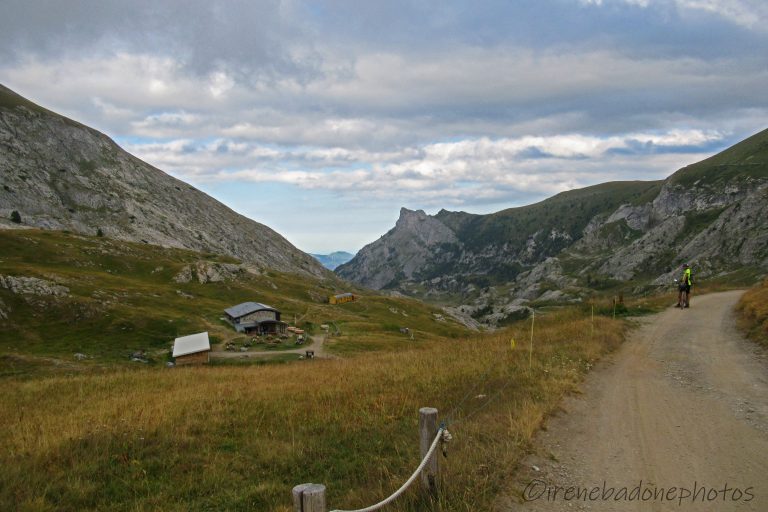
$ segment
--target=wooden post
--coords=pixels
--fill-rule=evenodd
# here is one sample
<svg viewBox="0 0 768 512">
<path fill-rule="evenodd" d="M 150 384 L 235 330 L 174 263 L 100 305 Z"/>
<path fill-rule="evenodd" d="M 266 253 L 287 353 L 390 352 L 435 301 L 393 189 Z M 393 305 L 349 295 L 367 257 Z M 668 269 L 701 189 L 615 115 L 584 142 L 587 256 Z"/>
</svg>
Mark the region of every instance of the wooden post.
<svg viewBox="0 0 768 512">
<path fill-rule="evenodd" d="M 529 350 L 529 369 L 532 368 L 532 360 L 533 338 L 534 331 L 535 315 L 535 309 L 532 309 L 532 313 L 531 318 L 532 318 L 531 329 L 530 339 Z"/>
<path fill-rule="evenodd" d="M 295 486 L 292 491 L 293 499 L 293 508 L 294 512 L 326 512 L 325 493 L 325 485 L 308 483 Z"/>
<path fill-rule="evenodd" d="M 422 460 L 426 456 L 438 430 L 438 410 L 430 407 L 424 407 L 419 409 L 419 426 L 420 452 Z M 438 464 L 438 459 L 436 451 L 423 470 L 421 476 L 422 488 L 431 496 L 436 497 L 438 490 L 437 486 Z"/>
</svg>

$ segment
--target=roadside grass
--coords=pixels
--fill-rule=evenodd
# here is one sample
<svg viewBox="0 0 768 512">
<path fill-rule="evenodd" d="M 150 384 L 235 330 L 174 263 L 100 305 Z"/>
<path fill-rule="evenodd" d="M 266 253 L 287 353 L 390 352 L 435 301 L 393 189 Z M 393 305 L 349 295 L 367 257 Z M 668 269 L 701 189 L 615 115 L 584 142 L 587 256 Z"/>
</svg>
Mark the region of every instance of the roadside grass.
<svg viewBox="0 0 768 512">
<path fill-rule="evenodd" d="M 252 357 L 246 354 L 241 357 L 229 358 L 212 358 L 209 365 L 214 366 L 261 366 L 273 364 L 282 364 L 290 362 L 296 362 L 300 360 L 300 354 L 289 353 L 285 354 L 273 354 L 265 356 Z"/>
<path fill-rule="evenodd" d="M 736 309 L 739 316 L 738 321 L 739 326 L 744 333 L 751 339 L 762 345 L 763 347 L 768 348 L 768 280 L 764 280 L 763 282 L 745 292 L 738 304 Z"/>
<path fill-rule="evenodd" d="M 357 508 L 387 497 L 418 465 L 418 408 L 436 406 L 454 436 L 447 459 L 441 459 L 443 490 L 437 504 L 430 505 L 413 489 L 391 507 L 392 511 L 417 511 L 431 507 L 446 511 L 489 510 L 519 458 L 530 446 L 531 437 L 565 394 L 571 392 L 597 359 L 620 344 L 627 323 L 596 315 L 593 332 L 590 318 L 574 307 L 550 312 L 536 319 L 531 365 L 529 361 L 530 321 L 521 321 L 504 331 L 387 352 L 364 353 L 350 359 L 314 360 L 283 364 L 247 364 L 223 362 L 207 367 L 164 369 L 159 367 L 23 379 L 10 376 L 0 380 L 0 509 L 34 511 L 61 510 L 173 511 L 204 510 L 290 510 L 291 487 L 313 481 L 327 485 L 329 507 Z"/>
</svg>

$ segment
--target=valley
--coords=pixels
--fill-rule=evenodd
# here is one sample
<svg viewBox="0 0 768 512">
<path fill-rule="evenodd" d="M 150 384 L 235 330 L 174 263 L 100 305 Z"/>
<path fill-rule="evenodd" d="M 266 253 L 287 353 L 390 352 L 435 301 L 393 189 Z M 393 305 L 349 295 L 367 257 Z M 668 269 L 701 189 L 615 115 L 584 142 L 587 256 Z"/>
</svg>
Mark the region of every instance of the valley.
<svg viewBox="0 0 768 512">
<path fill-rule="evenodd" d="M 289 511 L 293 485 L 322 481 L 333 507 L 362 508 L 390 495 L 419 464 L 418 408 L 434 406 L 454 437 L 441 461 L 440 493 L 432 497 L 412 487 L 390 510 L 507 510 L 521 504 L 508 483 L 528 458 L 543 453 L 536 436 L 574 395 L 603 358 L 632 356 L 608 387 L 618 390 L 637 369 L 653 370 L 654 349 L 664 350 L 665 363 L 691 358 L 678 347 L 654 344 L 685 324 L 672 310 L 679 264 L 691 261 L 695 278 L 693 318 L 701 325 L 684 340 L 687 351 L 705 350 L 712 360 L 726 360 L 714 347 L 739 337 L 732 317 L 739 293 L 730 290 L 757 285 L 768 271 L 768 229 L 763 216 L 768 198 L 768 131 L 763 131 L 709 159 L 683 168 L 664 180 L 611 182 L 563 192 L 541 202 L 485 215 L 440 210 L 435 216 L 403 208 L 394 228 L 356 254 L 306 255 L 277 232 L 238 213 L 195 188 L 134 157 L 98 131 L 47 110 L 0 86 L 0 437 L 0 510 L 252 510 Z M 739 330 L 765 344 L 764 286 L 746 292 L 736 307 Z M 176 365 L 171 351 L 175 338 L 206 332 L 212 347 L 208 364 Z M 250 301 L 269 313 L 275 332 L 239 332 L 227 309 Z M 679 382 L 697 372 L 683 364 L 667 372 Z M 633 439 L 645 439 L 653 429 L 631 424 Z M 750 362 L 750 371 L 733 370 L 753 382 L 761 367 Z M 656 388 L 644 391 L 676 404 L 677 398 Z M 739 416 L 731 431 L 740 435 L 748 428 Z M 651 475 L 659 464 L 639 465 Z M 627 403 L 631 389 L 614 400 Z M 580 453 L 576 458 L 602 464 Z"/>
<path fill-rule="evenodd" d="M 497 327 L 530 313 L 530 308 L 548 304 L 582 302 L 597 293 L 652 293 L 670 284 L 682 263 L 690 262 L 699 281 L 716 280 L 750 283 L 768 271 L 768 230 L 763 213 L 768 207 L 768 129 L 707 159 L 682 168 L 661 182 L 611 182 L 564 192 L 536 204 L 480 215 L 442 210 L 434 215 L 402 208 L 395 228 L 359 251 L 355 258 L 335 269 L 339 276 L 370 288 L 393 291 L 437 303 L 447 303 L 487 327 Z"/>
</svg>

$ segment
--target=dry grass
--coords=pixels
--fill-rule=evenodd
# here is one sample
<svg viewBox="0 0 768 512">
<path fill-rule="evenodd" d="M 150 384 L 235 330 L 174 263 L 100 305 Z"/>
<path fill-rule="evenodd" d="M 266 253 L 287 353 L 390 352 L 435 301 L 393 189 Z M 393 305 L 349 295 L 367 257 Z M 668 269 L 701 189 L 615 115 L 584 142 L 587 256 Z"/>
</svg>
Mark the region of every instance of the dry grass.
<svg viewBox="0 0 768 512">
<path fill-rule="evenodd" d="M 762 344 L 763 346 L 768 347 L 768 279 L 759 285 L 747 291 L 742 297 L 737 307 L 739 315 L 739 325 L 750 338 Z"/>
<path fill-rule="evenodd" d="M 0 510 L 289 510 L 291 486 L 309 481 L 326 483 L 330 507 L 368 506 L 396 489 L 418 463 L 417 412 L 420 406 L 436 406 L 456 437 L 447 460 L 443 461 L 444 490 L 436 509 L 449 511 L 486 509 L 541 422 L 567 392 L 571 392 L 595 359 L 621 342 L 625 324 L 596 316 L 595 337 L 590 336 L 590 319 L 573 310 L 537 317 L 532 366 L 528 362 L 529 322 L 518 324 L 506 332 L 475 339 L 441 343 L 417 350 L 363 355 L 350 360 L 308 361 L 278 366 L 186 368 L 38 378 L 0 381 L 0 483 Z M 410 492 L 390 510 L 424 510 L 418 492 Z M 510 337 L 519 342 L 513 351 Z"/>
</svg>

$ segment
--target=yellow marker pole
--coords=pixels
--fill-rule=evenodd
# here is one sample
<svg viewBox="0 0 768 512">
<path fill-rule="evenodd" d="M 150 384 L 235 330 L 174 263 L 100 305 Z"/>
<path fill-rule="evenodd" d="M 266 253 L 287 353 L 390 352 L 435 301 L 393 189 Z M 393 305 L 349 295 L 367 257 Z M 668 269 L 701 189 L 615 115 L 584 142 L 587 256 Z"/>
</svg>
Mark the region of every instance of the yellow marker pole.
<svg viewBox="0 0 768 512">
<path fill-rule="evenodd" d="M 513 338 L 511 338 L 510 341 L 511 349 L 514 350 L 516 345 L 515 339 Z"/>
<path fill-rule="evenodd" d="M 532 368 L 532 355 L 533 341 L 533 337 L 535 318 L 535 309 L 532 309 L 532 316 L 531 333 L 530 337 L 529 356 L 529 369 Z"/>
</svg>

